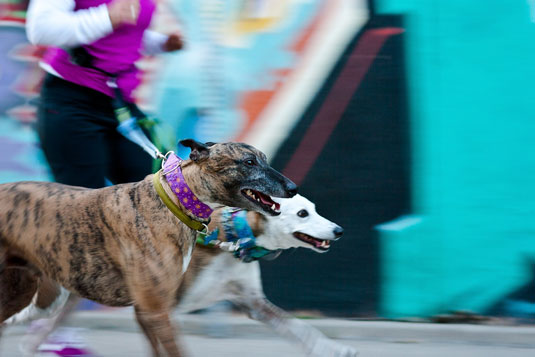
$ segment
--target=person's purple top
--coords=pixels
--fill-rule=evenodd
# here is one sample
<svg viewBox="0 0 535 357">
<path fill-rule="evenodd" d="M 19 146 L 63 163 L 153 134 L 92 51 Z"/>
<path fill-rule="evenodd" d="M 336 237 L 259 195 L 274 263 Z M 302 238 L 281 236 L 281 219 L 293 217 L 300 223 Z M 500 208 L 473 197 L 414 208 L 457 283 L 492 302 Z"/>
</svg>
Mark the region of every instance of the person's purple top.
<svg viewBox="0 0 535 357">
<path fill-rule="evenodd" d="M 118 75 L 117 83 L 126 100 L 133 101 L 132 92 L 140 84 L 139 71 L 134 64 L 141 56 L 143 33 L 149 27 L 155 8 L 154 0 L 140 0 L 140 14 L 136 25 L 122 25 L 109 35 L 89 45 L 83 47 L 94 57 L 92 65 L 109 73 Z M 108 78 L 105 74 L 94 69 L 81 67 L 72 63 L 67 52 L 59 48 L 50 48 L 46 53 L 43 60 L 53 68 L 63 79 L 101 92 L 111 97 L 114 97 L 113 91 L 106 83 Z M 75 10 L 84 9 L 111 2 L 111 0 L 76 0 Z"/>
</svg>

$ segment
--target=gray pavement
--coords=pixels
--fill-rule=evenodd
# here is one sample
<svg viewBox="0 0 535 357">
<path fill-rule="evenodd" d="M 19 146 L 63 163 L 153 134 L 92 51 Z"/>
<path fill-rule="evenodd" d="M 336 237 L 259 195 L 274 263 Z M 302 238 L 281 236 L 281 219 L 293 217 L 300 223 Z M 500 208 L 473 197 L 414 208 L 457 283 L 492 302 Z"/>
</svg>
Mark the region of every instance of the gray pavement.
<svg viewBox="0 0 535 357">
<path fill-rule="evenodd" d="M 387 357 L 394 356 L 435 357 L 450 356 L 463 357 L 520 357 L 535 356 L 535 326 L 512 326 L 410 323 L 381 321 L 359 321 L 328 319 L 312 319 L 307 321 L 338 342 L 353 346 L 359 350 L 361 357 Z M 196 357 L 217 356 L 247 356 L 264 357 L 305 356 L 298 345 L 279 337 L 268 328 L 241 315 L 219 314 L 195 314 L 193 315 L 176 315 L 175 319 L 182 327 L 183 336 L 182 341 L 189 356 Z M 148 347 L 134 320 L 131 309 L 118 309 L 109 311 L 88 311 L 75 313 L 67 324 L 83 328 L 81 335 L 91 348 L 101 357 L 148 356 Z M 5 330 L 0 346 L 0 356 L 20 356 L 18 345 L 27 326 L 14 326 Z"/>
</svg>

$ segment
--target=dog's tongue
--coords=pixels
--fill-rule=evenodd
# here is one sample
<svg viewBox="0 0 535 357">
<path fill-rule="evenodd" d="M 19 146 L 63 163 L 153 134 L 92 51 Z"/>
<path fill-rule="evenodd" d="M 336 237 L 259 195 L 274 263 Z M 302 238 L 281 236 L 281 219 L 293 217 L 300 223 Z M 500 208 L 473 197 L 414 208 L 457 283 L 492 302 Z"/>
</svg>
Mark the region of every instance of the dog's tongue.
<svg viewBox="0 0 535 357">
<path fill-rule="evenodd" d="M 272 200 L 271 199 L 270 197 L 264 194 L 260 193 L 259 192 L 259 197 L 262 203 L 271 207 L 274 203 L 277 210 L 280 208 L 280 205 Z"/>
</svg>

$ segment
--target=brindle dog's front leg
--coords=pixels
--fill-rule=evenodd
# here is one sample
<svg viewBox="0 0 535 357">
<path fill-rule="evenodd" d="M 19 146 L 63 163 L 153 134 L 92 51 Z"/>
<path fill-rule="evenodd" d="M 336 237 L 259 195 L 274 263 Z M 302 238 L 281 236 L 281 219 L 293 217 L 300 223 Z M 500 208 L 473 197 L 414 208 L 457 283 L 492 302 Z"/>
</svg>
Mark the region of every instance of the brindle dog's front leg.
<svg viewBox="0 0 535 357">
<path fill-rule="evenodd" d="M 136 305 L 135 310 L 137 320 L 150 342 L 154 357 L 160 356 L 159 345 L 159 341 L 169 357 L 178 357 L 183 356 L 178 347 L 175 338 L 176 332 L 170 320 L 170 311 L 152 311 L 154 312 L 145 311 L 140 307 Z"/>
<path fill-rule="evenodd" d="M 135 311 L 136 319 L 142 330 L 148 339 L 152 348 L 153 356 L 158 356 L 159 354 L 159 343 L 157 338 L 150 328 L 147 324 L 146 320 L 143 316 L 143 312 L 141 312 L 138 306 L 134 306 Z"/>
<path fill-rule="evenodd" d="M 175 329 L 170 320 L 170 316 L 177 292 L 182 276 L 176 272 L 180 270 L 175 252 L 169 250 L 165 252 L 157 251 L 150 255 L 132 261 L 128 277 L 129 290 L 133 299 L 136 317 L 137 321 L 151 344 L 153 356 L 162 356 L 177 357 L 182 356 L 175 339 Z M 162 347 L 165 353 L 161 353 Z"/>
</svg>

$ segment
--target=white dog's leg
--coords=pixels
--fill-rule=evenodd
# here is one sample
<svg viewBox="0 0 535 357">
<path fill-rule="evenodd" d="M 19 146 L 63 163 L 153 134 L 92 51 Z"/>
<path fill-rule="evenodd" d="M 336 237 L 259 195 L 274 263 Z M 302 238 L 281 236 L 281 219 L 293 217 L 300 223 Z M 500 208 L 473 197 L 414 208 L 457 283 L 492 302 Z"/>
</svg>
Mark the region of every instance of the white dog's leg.
<svg viewBox="0 0 535 357">
<path fill-rule="evenodd" d="M 73 294 L 69 294 L 64 305 L 58 307 L 55 312 L 55 316 L 40 320 L 41 323 L 36 330 L 26 334 L 21 344 L 21 350 L 28 355 L 32 355 L 36 353 L 39 347 L 50 335 L 70 314 L 77 305 L 81 298 Z"/>
<path fill-rule="evenodd" d="M 60 293 L 51 305 L 43 309 L 38 307 L 36 302 L 38 297 L 38 293 L 35 294 L 30 304 L 22 310 L 16 314 L 12 316 L 4 322 L 6 325 L 19 324 L 25 323 L 29 321 L 35 320 L 41 318 L 46 318 L 50 316 L 54 316 L 62 307 L 66 302 L 68 300 L 69 292 L 61 287 Z"/>
<path fill-rule="evenodd" d="M 242 299 L 236 302 L 239 306 L 245 308 L 251 318 L 265 323 L 271 327 L 279 334 L 284 337 L 296 340 L 304 347 L 306 352 L 311 356 L 332 357 L 353 357 L 358 355 L 358 352 L 353 348 L 334 341 L 328 338 L 322 333 L 310 325 L 298 319 L 293 317 L 283 310 L 272 304 L 264 297 L 258 297 L 254 298 Z"/>
</svg>

